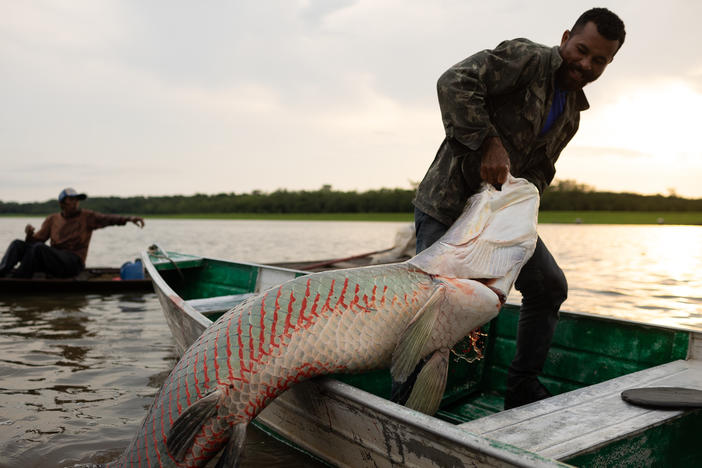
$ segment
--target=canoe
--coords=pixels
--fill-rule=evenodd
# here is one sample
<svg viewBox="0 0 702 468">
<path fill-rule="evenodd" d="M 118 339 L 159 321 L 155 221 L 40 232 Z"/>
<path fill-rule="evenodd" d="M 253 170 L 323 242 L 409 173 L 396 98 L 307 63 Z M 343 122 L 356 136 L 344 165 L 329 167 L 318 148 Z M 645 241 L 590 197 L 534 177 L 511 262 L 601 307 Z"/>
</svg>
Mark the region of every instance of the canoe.
<svg viewBox="0 0 702 468">
<path fill-rule="evenodd" d="M 120 279 L 120 268 L 104 268 L 87 268 L 76 277 L 66 278 L 49 278 L 36 276 L 30 279 L 0 277 L 0 293 L 56 293 L 60 292 L 73 293 L 102 293 L 106 294 L 124 292 L 147 292 L 152 290 L 152 283 L 150 279 L 136 279 L 124 280 Z"/>
<path fill-rule="evenodd" d="M 455 347 L 446 392 L 439 411 L 433 418 L 388 401 L 390 379 L 388 371 L 321 377 L 298 384 L 274 400 L 254 421 L 259 428 L 321 461 L 334 466 L 427 467 L 464 466 L 702 466 L 702 449 L 697 441 L 702 424 L 702 410 L 696 408 L 661 410 L 632 405 L 621 398 L 621 391 L 639 387 L 666 386 L 702 389 L 702 335 L 696 331 L 613 319 L 600 316 L 562 312 L 542 380 L 556 396 L 507 411 L 502 410 L 506 371 L 514 352 L 518 307 L 508 303 L 494 320 Z M 307 272 L 280 267 L 228 261 L 170 252 L 143 252 L 143 260 L 180 353 L 188 347 L 217 317 L 247 297 Z"/>
</svg>

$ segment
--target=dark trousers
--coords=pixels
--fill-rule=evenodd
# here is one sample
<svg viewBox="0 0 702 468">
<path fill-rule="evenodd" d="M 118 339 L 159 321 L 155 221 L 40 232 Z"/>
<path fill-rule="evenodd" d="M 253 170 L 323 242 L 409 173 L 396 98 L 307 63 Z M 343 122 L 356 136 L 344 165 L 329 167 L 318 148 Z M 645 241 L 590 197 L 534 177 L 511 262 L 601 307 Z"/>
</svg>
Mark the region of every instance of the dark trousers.
<svg viewBox="0 0 702 468">
<path fill-rule="evenodd" d="M 508 370 L 507 385 L 507 392 L 514 392 L 524 383 L 535 380 L 542 371 L 557 323 L 559 307 L 567 297 L 567 282 L 563 272 L 539 237 L 534 253 L 524 266 L 515 282 L 515 287 L 523 294 L 518 324 L 515 356 Z M 449 227 L 416 208 L 415 210 L 415 224 L 417 240 L 417 252 L 426 249 L 443 235 Z"/>
<path fill-rule="evenodd" d="M 14 240 L 9 246 L 0 263 L 0 276 L 6 276 L 19 261 L 19 266 L 13 273 L 13 277 L 24 278 L 31 278 L 35 272 L 43 272 L 56 277 L 69 277 L 77 275 L 83 268 L 83 263 L 79 256 L 71 252 L 54 248 L 40 242 L 31 243 L 20 240 Z"/>
</svg>

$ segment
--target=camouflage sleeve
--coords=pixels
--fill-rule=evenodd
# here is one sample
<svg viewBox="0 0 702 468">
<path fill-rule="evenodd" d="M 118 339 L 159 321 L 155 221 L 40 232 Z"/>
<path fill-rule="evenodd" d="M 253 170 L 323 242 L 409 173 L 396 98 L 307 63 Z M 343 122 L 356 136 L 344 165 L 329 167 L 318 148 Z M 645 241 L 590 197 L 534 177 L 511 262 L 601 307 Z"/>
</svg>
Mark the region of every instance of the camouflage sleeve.
<svg viewBox="0 0 702 468">
<path fill-rule="evenodd" d="M 539 71 L 541 55 L 535 44 L 527 40 L 517 39 L 503 42 L 496 48 L 479 52 L 453 66 L 442 75 L 437 84 L 439 103 L 446 135 L 454 147 L 456 142 L 472 151 L 478 150 L 486 136 L 499 136 L 489 118 L 487 103 L 491 95 L 507 94 L 529 83 Z"/>
<path fill-rule="evenodd" d="M 542 194 L 553 178 L 555 174 L 555 166 L 545 158 L 544 159 L 546 162 L 539 166 L 533 167 L 527 170 L 522 174 L 520 176 L 526 179 L 536 186 L 540 194 Z"/>
</svg>

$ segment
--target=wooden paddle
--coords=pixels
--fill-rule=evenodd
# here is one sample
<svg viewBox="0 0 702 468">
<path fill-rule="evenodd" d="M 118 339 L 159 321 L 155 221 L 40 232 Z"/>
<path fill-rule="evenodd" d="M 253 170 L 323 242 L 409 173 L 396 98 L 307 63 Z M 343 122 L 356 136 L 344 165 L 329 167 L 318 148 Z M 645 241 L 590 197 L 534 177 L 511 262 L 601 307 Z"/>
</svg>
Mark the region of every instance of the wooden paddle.
<svg viewBox="0 0 702 468">
<path fill-rule="evenodd" d="M 635 405 L 659 409 L 673 409 L 702 408 L 702 390 L 689 388 L 673 387 L 644 387 L 625 390 L 620 394 L 623 400 Z"/>
</svg>

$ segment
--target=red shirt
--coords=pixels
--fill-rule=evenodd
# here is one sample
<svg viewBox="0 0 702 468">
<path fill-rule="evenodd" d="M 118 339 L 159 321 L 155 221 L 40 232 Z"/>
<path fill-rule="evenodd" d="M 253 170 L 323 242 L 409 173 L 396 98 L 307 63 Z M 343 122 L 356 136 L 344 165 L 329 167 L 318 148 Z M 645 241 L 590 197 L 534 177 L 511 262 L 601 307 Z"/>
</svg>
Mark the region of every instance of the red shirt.
<svg viewBox="0 0 702 468">
<path fill-rule="evenodd" d="M 34 234 L 30 240 L 44 242 L 48 239 L 51 239 L 50 245 L 55 248 L 72 252 L 79 256 L 84 264 L 86 259 L 91 236 L 93 230 L 112 225 L 124 225 L 128 221 L 128 217 L 104 214 L 81 208 L 75 215 L 67 217 L 60 213 L 52 214 L 45 219 L 40 229 Z"/>
</svg>

